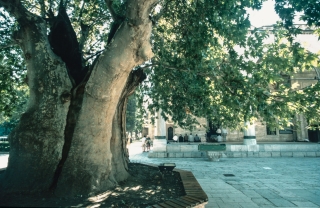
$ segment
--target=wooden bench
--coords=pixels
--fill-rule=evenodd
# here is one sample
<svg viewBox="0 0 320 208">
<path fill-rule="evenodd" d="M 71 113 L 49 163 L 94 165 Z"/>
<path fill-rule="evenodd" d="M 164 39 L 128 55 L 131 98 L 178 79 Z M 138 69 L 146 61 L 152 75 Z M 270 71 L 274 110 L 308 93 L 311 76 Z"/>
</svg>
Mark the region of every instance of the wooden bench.
<svg viewBox="0 0 320 208">
<path fill-rule="evenodd" d="M 226 144 L 199 144 L 198 146 L 198 150 L 201 151 L 205 151 L 209 160 L 212 161 L 219 161 L 222 156 L 222 152 L 225 151 L 226 151 Z"/>
</svg>

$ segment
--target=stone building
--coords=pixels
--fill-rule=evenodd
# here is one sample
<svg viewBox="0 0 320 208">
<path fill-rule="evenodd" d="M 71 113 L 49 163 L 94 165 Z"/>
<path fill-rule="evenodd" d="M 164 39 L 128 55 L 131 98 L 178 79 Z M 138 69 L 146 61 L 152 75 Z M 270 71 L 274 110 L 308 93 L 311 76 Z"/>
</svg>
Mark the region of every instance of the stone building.
<svg viewBox="0 0 320 208">
<path fill-rule="evenodd" d="M 283 142 L 306 141 L 320 142 L 320 135 L 319 130 L 315 131 L 311 131 L 307 129 L 307 119 L 302 115 L 296 115 L 294 122 L 298 128 L 274 129 L 269 128 L 267 124 L 259 121 L 256 121 L 253 125 L 249 125 L 248 129 L 244 131 L 235 130 L 235 131 L 222 126 L 214 126 L 215 130 L 219 128 L 222 130 L 222 137 L 220 141 L 225 142 L 238 142 L 246 144 L 255 144 L 261 142 Z M 142 135 L 148 135 L 154 139 L 164 139 L 171 141 L 175 134 L 180 135 L 190 134 L 197 135 L 204 141 L 208 140 L 207 133 L 208 126 L 210 125 L 206 118 L 197 118 L 199 125 L 194 125 L 191 131 L 188 129 L 183 129 L 178 126 L 172 121 L 170 119 L 166 121 L 160 116 L 160 112 L 158 112 L 156 123 L 152 125 L 149 119 L 144 123 Z M 292 90 L 297 90 L 302 89 L 318 82 L 320 77 L 320 69 L 315 69 L 314 71 L 302 72 L 294 75 L 296 76 L 288 77 L 288 81 L 291 86 Z M 166 140 L 161 140 L 163 144 Z M 212 136 L 218 136 L 217 134 Z"/>
<path fill-rule="evenodd" d="M 305 141 L 320 142 L 320 134 L 319 130 L 311 131 L 307 129 L 307 119 L 302 115 L 296 115 L 293 122 L 298 126 L 296 129 L 291 128 L 283 129 L 272 129 L 268 127 L 268 124 L 257 121 L 252 125 L 249 125 L 245 131 L 232 131 L 232 130 L 222 126 L 214 126 L 214 130 L 221 127 L 222 133 L 222 140 L 228 142 L 242 142 L 245 144 L 255 144 L 261 142 L 282 142 Z M 192 133 L 193 135 L 197 134 L 203 141 L 206 138 L 207 128 L 210 125 L 205 118 L 197 118 L 199 125 L 195 125 L 192 130 L 182 129 L 169 120 L 165 121 L 161 117 L 158 111 L 157 122 L 153 125 L 147 120 L 144 125 L 143 134 L 147 134 L 152 138 L 159 139 L 163 139 L 165 138 L 170 141 L 175 134 L 179 135 L 183 135 Z M 294 76 L 287 76 L 288 83 L 291 87 L 292 90 L 297 90 L 305 88 L 320 81 L 320 69 L 316 69 L 312 71 L 296 73 Z M 314 35 L 314 29 L 304 24 L 297 24 L 303 33 L 294 39 L 299 42 L 311 52 L 316 53 L 320 51 L 320 46 L 318 37 Z M 273 25 L 260 27 L 259 30 L 273 30 Z M 227 135 L 223 133 L 227 131 Z"/>
</svg>

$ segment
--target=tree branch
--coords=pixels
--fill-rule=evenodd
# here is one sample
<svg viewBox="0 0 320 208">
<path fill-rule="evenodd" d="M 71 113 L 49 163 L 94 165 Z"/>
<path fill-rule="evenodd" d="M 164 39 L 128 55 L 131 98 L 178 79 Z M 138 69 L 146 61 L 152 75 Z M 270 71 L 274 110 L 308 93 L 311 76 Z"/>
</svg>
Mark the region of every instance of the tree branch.
<svg viewBox="0 0 320 208">
<path fill-rule="evenodd" d="M 100 40 L 98 40 L 94 43 L 90 43 L 90 45 L 89 49 L 85 52 L 83 53 L 87 55 L 87 54 L 90 55 L 91 54 L 90 51 L 92 51 L 95 46 L 96 45 L 98 45 L 96 44 L 103 42 Z"/>
<path fill-rule="evenodd" d="M 5 45 L 0 46 L 0 49 L 4 49 L 12 47 L 18 44 L 14 42 L 11 42 Z"/>
<path fill-rule="evenodd" d="M 193 72 L 194 73 L 197 75 L 204 77 L 208 77 L 213 79 L 213 80 L 221 85 L 223 85 L 230 93 L 234 95 L 235 93 L 225 82 L 221 82 L 221 79 L 218 78 L 220 77 L 216 75 L 211 73 Z M 178 68 L 164 64 L 160 63 L 152 63 L 154 64 L 150 64 L 140 67 L 142 69 L 154 66 L 161 66 L 168 69 L 171 69 L 188 73 L 192 72 L 192 71 L 184 69 Z M 226 62 L 226 60 L 223 60 L 221 64 L 215 68 L 219 68 L 222 64 Z"/>
<path fill-rule="evenodd" d="M 80 22 L 81 32 L 81 36 L 79 42 L 79 47 L 80 51 L 82 51 L 85 43 L 89 35 L 90 29 L 91 27 L 85 24 L 81 21 Z"/>
<path fill-rule="evenodd" d="M 100 55 L 103 51 L 104 53 L 104 50 L 101 50 L 97 52 L 93 54 L 92 54 L 88 57 L 85 58 L 85 61 L 87 61 L 93 57 L 96 56 Z"/>
<path fill-rule="evenodd" d="M 44 0 L 39 0 L 40 7 L 41 9 L 40 8 L 41 12 L 41 16 L 44 18 L 46 14 L 46 12 Z"/>
<path fill-rule="evenodd" d="M 141 67 L 139 67 L 143 69 L 146 68 L 154 66 L 161 66 L 165 68 L 175 70 L 184 72 L 188 73 L 193 72 L 187 69 L 184 69 L 175 67 L 161 63 L 155 62 L 151 63 L 153 64 L 149 64 Z M 213 78 L 214 76 L 215 78 L 219 76 L 214 75 L 216 74 L 209 73 L 199 72 L 195 72 L 197 73 L 195 74 L 200 76 Z M 216 67 L 216 68 L 220 67 L 220 65 Z"/>
<path fill-rule="evenodd" d="M 105 0 L 106 5 L 110 13 L 113 20 L 116 21 L 120 18 L 118 14 L 117 15 L 112 5 L 113 1 L 114 0 Z"/>
<path fill-rule="evenodd" d="M 143 24 L 147 21 L 150 21 L 149 16 L 151 11 L 156 5 L 159 1 L 160 0 L 132 0 L 128 1 L 126 17 L 127 17 L 129 24 L 129 25 L 133 25 L 137 26 Z"/>
<path fill-rule="evenodd" d="M 86 2 L 84 1 L 81 7 L 79 14 L 78 22 L 81 22 L 81 20 L 84 8 Z"/>
</svg>

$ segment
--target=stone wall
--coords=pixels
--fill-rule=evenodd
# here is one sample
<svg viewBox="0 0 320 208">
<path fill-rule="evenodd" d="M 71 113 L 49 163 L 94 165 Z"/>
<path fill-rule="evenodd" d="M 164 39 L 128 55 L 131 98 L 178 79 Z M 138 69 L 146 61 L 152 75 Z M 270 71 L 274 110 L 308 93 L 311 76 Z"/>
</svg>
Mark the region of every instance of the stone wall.
<svg viewBox="0 0 320 208">
<path fill-rule="evenodd" d="M 166 147 L 166 151 L 160 152 L 156 152 L 152 151 L 148 153 L 148 157 L 153 158 L 207 158 L 208 155 L 212 154 L 217 153 L 221 154 L 221 157 L 235 158 L 236 157 L 320 157 L 320 144 L 312 143 L 304 143 L 300 142 L 298 143 L 276 144 L 276 143 L 252 145 L 232 144 L 226 144 L 226 151 L 198 151 L 198 144 L 194 143 L 188 144 L 168 144 Z"/>
<path fill-rule="evenodd" d="M 191 132 L 195 137 L 196 133 L 200 138 L 205 138 L 207 124 L 207 120 L 204 118 L 197 118 L 197 120 L 199 123 L 198 125 L 194 125 L 193 130 L 191 131 L 187 129 L 183 129 L 177 126 L 175 126 L 174 130 L 174 134 L 177 134 L 179 136 L 181 133 L 184 137 L 185 134 L 189 135 Z"/>
</svg>

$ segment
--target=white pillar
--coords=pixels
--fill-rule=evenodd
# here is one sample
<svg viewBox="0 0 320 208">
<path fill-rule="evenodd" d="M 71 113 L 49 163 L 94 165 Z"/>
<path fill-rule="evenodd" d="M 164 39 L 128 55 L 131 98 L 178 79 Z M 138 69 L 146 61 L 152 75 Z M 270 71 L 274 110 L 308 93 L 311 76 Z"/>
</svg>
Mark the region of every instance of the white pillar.
<svg viewBox="0 0 320 208">
<path fill-rule="evenodd" d="M 256 140 L 255 127 L 254 123 L 252 124 L 251 125 L 249 121 L 245 122 L 246 129 L 244 131 L 244 139 L 243 141 L 244 145 L 255 145 L 257 144 Z"/>
<path fill-rule="evenodd" d="M 161 115 L 161 109 L 158 113 L 157 111 L 156 129 L 155 127 L 153 146 L 153 152 L 166 152 L 166 147 L 167 143 L 166 136 L 166 123 L 162 116 Z"/>
<path fill-rule="evenodd" d="M 157 120 L 157 126 L 155 136 L 167 137 L 166 136 L 166 123 L 164 119 L 163 118 L 160 113 L 161 111 L 161 110 L 156 114 L 158 114 L 157 117 L 158 117 Z"/>
<path fill-rule="evenodd" d="M 222 128 L 222 134 L 223 142 L 226 142 L 226 139 L 228 132 L 226 128 Z"/>
<path fill-rule="evenodd" d="M 296 117 L 296 124 L 298 127 L 298 129 L 296 133 L 297 138 L 296 138 L 297 141 L 304 141 L 309 140 L 308 134 L 308 130 L 306 128 L 308 124 L 306 119 L 305 118 L 302 114 L 297 114 Z M 295 138 L 292 139 L 294 140 L 296 139 Z M 294 136 L 294 134 L 292 135 Z"/>
</svg>

